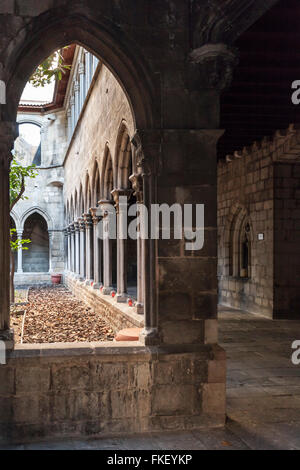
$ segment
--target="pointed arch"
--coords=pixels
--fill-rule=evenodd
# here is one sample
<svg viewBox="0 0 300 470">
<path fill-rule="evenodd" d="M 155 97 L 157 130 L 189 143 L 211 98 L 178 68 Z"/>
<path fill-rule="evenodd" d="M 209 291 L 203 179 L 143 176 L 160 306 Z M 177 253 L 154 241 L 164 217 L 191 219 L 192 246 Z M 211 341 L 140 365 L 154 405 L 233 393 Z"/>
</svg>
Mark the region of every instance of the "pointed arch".
<svg viewBox="0 0 300 470">
<path fill-rule="evenodd" d="M 129 133 L 128 127 L 125 121 L 123 120 L 119 127 L 115 149 L 115 160 L 114 158 L 115 165 L 116 183 L 116 187 L 119 188 L 125 189 L 129 187 L 129 177 L 131 176 L 133 167 L 131 147 L 131 141 Z"/>
<path fill-rule="evenodd" d="M 102 161 L 101 178 L 100 177 L 101 185 L 100 183 L 101 191 L 101 198 L 109 200 L 113 199 L 112 198 L 111 192 L 114 188 L 114 181 L 113 166 L 111 154 L 111 153 L 107 144 L 105 147 L 104 156 Z"/>
</svg>

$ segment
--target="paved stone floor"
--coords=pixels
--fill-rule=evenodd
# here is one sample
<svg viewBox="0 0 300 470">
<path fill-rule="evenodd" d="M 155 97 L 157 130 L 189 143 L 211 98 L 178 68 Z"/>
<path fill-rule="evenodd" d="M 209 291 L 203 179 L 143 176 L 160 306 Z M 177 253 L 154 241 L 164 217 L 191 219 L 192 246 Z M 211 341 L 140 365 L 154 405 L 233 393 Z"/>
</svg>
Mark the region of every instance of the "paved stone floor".
<svg viewBox="0 0 300 470">
<path fill-rule="evenodd" d="M 114 450 L 171 450 L 220 449 L 224 450 L 243 449 L 300 449 L 300 366 L 293 365 L 291 361 L 291 343 L 296 339 L 300 339 L 300 322 L 292 321 L 273 321 L 224 307 L 220 309 L 220 343 L 227 351 L 228 363 L 227 386 L 227 424 L 224 429 L 206 430 L 202 431 L 122 438 L 80 441 L 69 441 L 53 443 L 42 443 L 13 447 L 17 449 L 91 449 Z"/>
</svg>

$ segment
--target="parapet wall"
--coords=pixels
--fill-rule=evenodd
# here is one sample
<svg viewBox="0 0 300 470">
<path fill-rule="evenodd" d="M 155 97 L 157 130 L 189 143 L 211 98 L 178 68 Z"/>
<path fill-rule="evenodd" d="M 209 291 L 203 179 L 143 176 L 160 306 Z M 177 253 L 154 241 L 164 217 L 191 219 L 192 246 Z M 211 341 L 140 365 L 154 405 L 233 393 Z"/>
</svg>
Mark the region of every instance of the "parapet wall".
<svg viewBox="0 0 300 470">
<path fill-rule="evenodd" d="M 140 343 L 106 343 L 66 343 L 27 345 L 16 345 L 15 350 L 10 353 L 6 365 L 0 365 L 0 442 L 18 443 L 44 439 L 62 439 L 67 437 L 117 435 L 151 431 L 195 429 L 207 426 L 223 426 L 225 419 L 225 352 L 216 345 L 203 346 L 194 351 L 186 352 L 167 351 L 156 348 L 146 348 Z"/>
</svg>

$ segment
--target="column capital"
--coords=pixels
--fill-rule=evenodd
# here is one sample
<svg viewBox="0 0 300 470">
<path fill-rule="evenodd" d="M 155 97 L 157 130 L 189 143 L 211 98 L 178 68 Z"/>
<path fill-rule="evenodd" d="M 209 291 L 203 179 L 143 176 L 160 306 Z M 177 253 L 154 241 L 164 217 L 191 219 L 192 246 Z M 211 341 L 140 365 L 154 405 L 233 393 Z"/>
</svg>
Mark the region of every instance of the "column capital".
<svg viewBox="0 0 300 470">
<path fill-rule="evenodd" d="M 90 211 L 92 219 L 93 224 L 96 225 L 97 225 L 102 218 L 102 216 L 97 215 L 98 209 L 96 208 L 91 208 Z"/>
<path fill-rule="evenodd" d="M 115 204 L 116 211 L 118 212 L 119 208 L 119 201 L 120 197 L 126 197 L 128 202 L 128 200 L 133 191 L 130 189 L 123 189 L 117 188 L 119 189 L 114 189 L 111 193 L 113 197 Z"/>
<path fill-rule="evenodd" d="M 100 209 L 103 213 L 103 218 L 107 216 L 110 211 L 113 206 L 114 208 L 114 201 L 112 200 L 103 199 L 99 201 L 98 202 Z"/>
<path fill-rule="evenodd" d="M 19 229 L 18 231 L 17 229 L 17 234 L 18 238 L 22 237 L 24 232 L 24 230 L 23 229 Z"/>
<path fill-rule="evenodd" d="M 78 218 L 79 229 L 81 232 L 85 231 L 85 222 L 83 217 L 79 217 L 81 218 Z"/>
<path fill-rule="evenodd" d="M 92 218 L 90 214 L 89 213 L 85 213 L 84 215 L 83 213 L 83 219 L 86 226 L 86 227 L 92 225 Z"/>
<path fill-rule="evenodd" d="M 143 178 L 141 173 L 133 173 L 129 178 L 129 179 L 132 184 L 132 186 L 134 193 L 133 193 L 137 200 L 137 202 L 142 204 L 143 202 Z"/>
<path fill-rule="evenodd" d="M 138 129 L 133 137 L 131 141 L 132 147 L 132 151 L 134 156 L 134 160 L 136 163 L 136 167 L 140 169 L 141 173 L 149 175 L 159 173 L 162 167 L 161 151 L 162 139 L 162 131 L 155 129 Z"/>
<path fill-rule="evenodd" d="M 192 82 L 193 86 L 199 89 L 216 89 L 220 91 L 226 88 L 231 84 L 233 71 L 238 62 L 238 50 L 222 43 L 215 44 L 209 43 L 193 50 L 192 51 L 189 56 L 189 60 L 192 67 L 191 74 L 193 77 L 190 81 Z"/>
<path fill-rule="evenodd" d="M 74 229 L 77 233 L 79 230 L 79 226 L 78 219 L 77 221 L 74 221 L 73 226 L 74 224 Z"/>
</svg>

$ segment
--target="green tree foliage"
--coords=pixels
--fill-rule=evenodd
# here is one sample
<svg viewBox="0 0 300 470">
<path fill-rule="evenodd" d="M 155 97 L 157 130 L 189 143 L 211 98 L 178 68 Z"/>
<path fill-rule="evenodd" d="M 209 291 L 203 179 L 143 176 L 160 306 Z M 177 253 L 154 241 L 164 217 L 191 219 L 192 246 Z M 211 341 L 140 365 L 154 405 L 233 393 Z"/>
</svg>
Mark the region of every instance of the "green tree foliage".
<svg viewBox="0 0 300 470">
<path fill-rule="evenodd" d="M 14 158 L 11 163 L 10 176 L 9 186 L 10 192 L 10 212 L 19 200 L 23 200 L 28 198 L 24 195 L 25 189 L 25 178 L 35 178 L 37 174 L 35 171 L 35 165 L 24 167 L 17 162 L 16 158 Z M 11 259 L 10 284 L 10 292 L 11 302 L 14 302 L 14 281 L 15 265 L 14 252 L 18 251 L 18 249 L 22 248 L 22 250 L 28 250 L 27 244 L 31 243 L 31 240 L 27 239 L 19 239 L 15 237 L 16 229 L 10 229 L 10 237 Z"/>
<path fill-rule="evenodd" d="M 52 54 L 39 65 L 30 77 L 29 82 L 35 87 L 43 87 L 51 83 L 52 79 L 61 80 L 66 71 L 71 69 L 71 65 L 65 65 L 61 50 L 59 50 Z"/>
</svg>

